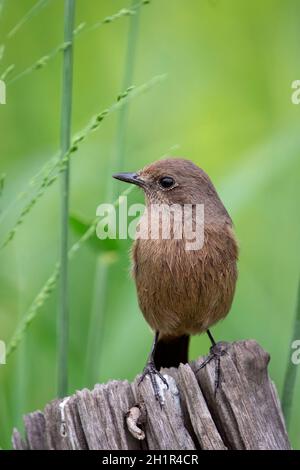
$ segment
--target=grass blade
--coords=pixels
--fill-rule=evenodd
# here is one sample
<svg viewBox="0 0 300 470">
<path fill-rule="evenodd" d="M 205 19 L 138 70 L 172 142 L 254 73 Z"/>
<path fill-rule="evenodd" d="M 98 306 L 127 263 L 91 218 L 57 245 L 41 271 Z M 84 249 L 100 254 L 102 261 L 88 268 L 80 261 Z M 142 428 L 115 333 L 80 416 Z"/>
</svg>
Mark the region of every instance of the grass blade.
<svg viewBox="0 0 300 470">
<path fill-rule="evenodd" d="M 105 324 L 105 313 L 107 309 L 107 286 L 109 275 L 109 267 L 110 263 L 104 262 L 102 257 L 97 259 L 96 276 L 97 281 L 94 285 L 92 313 L 89 326 L 88 343 L 86 360 L 87 382 L 92 387 L 99 379 L 99 362 L 101 354 Z M 115 152 L 111 167 L 109 165 L 108 185 L 106 193 L 107 200 L 113 200 L 117 198 L 116 190 L 117 186 L 111 176 L 113 172 L 122 170 L 125 153 L 125 142 L 129 104 L 127 101 L 120 111 L 118 116 L 116 136 Z M 140 10 L 138 8 L 135 14 L 131 16 L 129 29 L 123 81 L 123 89 L 127 90 L 133 79 L 136 52 Z M 128 11 L 134 11 L 135 4 L 135 0 L 133 0 L 131 10 Z M 121 94 L 119 98 L 123 98 Z"/>
<path fill-rule="evenodd" d="M 299 366 L 293 363 L 289 354 L 286 370 L 283 388 L 282 397 L 282 406 L 285 419 L 287 427 L 288 429 L 290 423 L 293 399 L 294 392 L 297 374 L 297 370 Z M 291 345 L 295 340 L 300 340 L 300 282 L 299 280 L 296 308 L 295 318 L 293 328 Z"/>
<path fill-rule="evenodd" d="M 16 364 L 14 369 L 13 388 L 12 395 L 13 393 L 13 404 L 14 426 L 23 431 L 24 426 L 22 418 L 26 410 L 26 407 L 28 395 L 28 388 L 27 388 L 30 372 L 28 369 L 28 364 L 30 364 L 30 356 L 31 352 L 28 346 L 28 338 L 25 337 L 22 344 L 17 352 L 16 359 Z M 19 249 L 16 243 L 14 245 L 14 253 L 16 268 L 16 275 L 18 286 L 18 315 L 19 321 L 22 321 L 22 315 L 24 311 L 24 294 L 25 290 L 23 269 L 22 268 L 22 263 L 20 263 Z"/>
<path fill-rule="evenodd" d="M 141 6 L 148 4 L 151 0 L 142 0 L 142 1 L 133 5 L 130 10 L 123 8 L 116 13 L 101 20 L 89 26 L 85 21 L 81 23 L 73 30 L 74 37 L 78 37 L 83 33 L 91 32 L 103 26 L 114 22 L 119 19 L 123 17 L 135 15 Z M 24 77 L 31 73 L 44 67 L 61 52 L 70 46 L 68 42 L 63 42 L 46 54 L 40 58 L 34 63 L 15 75 L 9 80 L 7 81 L 7 85 L 14 83 Z M 2 73 L 1 77 L 7 77 L 14 69 L 16 65 L 12 64 L 7 67 L 7 69 Z"/>
<path fill-rule="evenodd" d="M 128 40 L 123 82 L 123 89 L 127 89 L 133 80 L 134 69 L 136 53 L 138 31 L 139 27 L 139 15 L 140 11 L 138 10 L 135 15 L 131 18 Z M 125 152 L 125 140 L 128 117 L 128 107 L 129 103 L 125 103 L 125 104 L 120 111 L 117 124 L 116 140 L 115 155 L 112 161 L 111 174 L 115 171 L 122 171 Z M 111 178 L 109 180 L 111 183 L 108 192 L 108 200 L 114 200 L 116 196 L 115 188 L 117 187 L 116 181 Z M 133 0 L 133 6 L 135 1 Z"/>
<path fill-rule="evenodd" d="M 44 7 L 45 7 L 49 0 L 39 0 L 21 19 L 9 32 L 7 35 L 7 38 L 11 38 L 22 28 L 24 24 L 28 21 Z"/>
<path fill-rule="evenodd" d="M 69 210 L 69 182 L 70 162 L 68 161 L 65 166 L 62 176 L 61 201 L 61 241 L 60 254 L 61 274 L 60 279 L 57 336 L 58 340 L 58 397 L 66 396 L 68 391 L 68 348 L 69 326 L 68 284 L 68 244 Z M 63 72 L 62 108 L 61 115 L 61 160 L 69 150 L 71 145 L 71 126 L 72 104 L 73 64 L 73 34 L 75 15 L 75 0 L 65 0 L 65 27 L 64 40 L 71 45 L 64 51 Z"/>
<path fill-rule="evenodd" d="M 70 148 L 62 158 L 49 158 L 54 161 L 50 166 L 46 174 L 44 173 L 41 181 L 36 192 L 24 206 L 13 227 L 4 237 L 4 241 L 0 245 L 0 250 L 5 248 L 14 237 L 19 227 L 24 221 L 27 215 L 39 200 L 45 193 L 47 189 L 53 184 L 64 170 L 66 165 L 69 161 L 76 153 L 79 147 L 86 138 L 95 131 L 96 131 L 106 118 L 111 114 L 120 109 L 129 101 L 139 95 L 146 92 L 166 78 L 166 75 L 158 75 L 147 82 L 133 89 L 130 87 L 118 97 L 117 102 L 93 117 L 88 125 L 84 128 L 72 139 L 72 143 Z M 0 221 L 1 223 L 10 210 L 5 210 L 0 217 Z M 24 192 L 17 196 L 17 201 L 21 197 L 23 200 L 28 193 Z M 9 205 L 9 209 L 12 208 L 16 201 L 15 201 Z M 35 177 L 32 177 L 29 184 L 33 181 Z"/>
<path fill-rule="evenodd" d="M 33 301 L 26 313 L 22 316 L 22 320 L 18 325 L 7 347 L 6 354 L 7 359 L 17 348 L 21 342 L 28 328 L 37 315 L 40 310 L 56 287 L 59 276 L 60 276 L 61 268 L 59 263 L 57 263 L 54 270 Z M 72 245 L 68 252 L 68 259 L 72 260 L 77 253 L 90 239 L 95 233 L 97 225 L 99 222 L 99 218 L 97 217 L 77 242 Z M 135 187 L 129 187 L 119 196 L 127 196 Z M 116 209 L 119 205 L 119 197 L 113 204 Z"/>
<path fill-rule="evenodd" d="M 96 260 L 96 270 L 94 280 L 91 317 L 90 320 L 87 347 L 85 373 L 85 381 L 84 386 L 93 387 L 95 383 L 99 381 L 99 360 L 101 356 L 102 336 L 104 324 L 104 315 L 106 303 L 105 300 L 105 293 L 107 288 L 108 276 L 108 267 L 102 256 L 99 255 Z"/>
<path fill-rule="evenodd" d="M 5 0 L 0 0 L 0 19 L 1 19 L 3 11 Z"/>
<path fill-rule="evenodd" d="M 0 197 L 2 196 L 4 188 L 6 176 L 6 174 L 2 173 L 0 176 Z"/>
</svg>

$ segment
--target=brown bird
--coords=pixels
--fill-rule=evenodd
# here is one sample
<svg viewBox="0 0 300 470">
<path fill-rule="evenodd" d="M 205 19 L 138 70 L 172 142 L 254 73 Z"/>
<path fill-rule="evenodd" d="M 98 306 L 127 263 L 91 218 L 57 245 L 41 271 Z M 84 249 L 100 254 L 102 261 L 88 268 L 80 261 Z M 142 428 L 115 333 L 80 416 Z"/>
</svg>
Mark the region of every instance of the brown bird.
<svg viewBox="0 0 300 470">
<path fill-rule="evenodd" d="M 137 229 L 137 234 L 132 251 L 132 272 L 136 284 L 139 306 L 146 320 L 155 333 L 155 337 L 151 352 L 141 380 L 148 374 L 151 379 L 156 397 L 160 400 L 155 374 L 165 381 L 159 371 L 161 367 L 175 367 L 188 361 L 188 350 L 189 336 L 205 332 L 209 335 L 212 345 L 210 358 L 218 355 L 217 346 L 209 330 L 211 326 L 226 316 L 230 309 L 234 294 L 237 277 L 238 246 L 234 235 L 232 221 L 207 174 L 193 163 L 184 159 L 169 158 L 155 162 L 136 173 L 122 173 L 114 175 L 114 178 L 137 185 L 144 190 L 147 209 L 141 219 Z M 162 234 L 162 227 L 165 211 L 160 212 L 159 218 L 151 217 L 163 204 L 165 208 L 175 208 L 170 219 L 170 238 L 165 238 Z M 202 245 L 196 249 L 186 249 L 189 239 L 184 229 L 191 220 L 195 237 L 201 238 L 199 231 L 203 230 Z M 196 207 L 204 207 L 204 224 L 198 226 Z M 191 208 L 190 219 L 184 217 L 184 209 L 188 204 Z M 180 239 L 176 230 L 182 226 L 182 236 Z"/>
</svg>

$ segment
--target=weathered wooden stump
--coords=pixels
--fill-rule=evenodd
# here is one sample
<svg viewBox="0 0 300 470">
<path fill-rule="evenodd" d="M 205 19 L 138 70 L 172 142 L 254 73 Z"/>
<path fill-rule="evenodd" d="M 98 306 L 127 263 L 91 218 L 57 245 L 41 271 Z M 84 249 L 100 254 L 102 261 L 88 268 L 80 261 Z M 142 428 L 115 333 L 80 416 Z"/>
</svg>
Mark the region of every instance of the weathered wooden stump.
<svg viewBox="0 0 300 470">
<path fill-rule="evenodd" d="M 84 389 L 63 400 L 55 400 L 46 406 L 44 412 L 38 411 L 31 413 L 24 417 L 26 435 L 24 440 L 16 429 L 13 433 L 13 445 L 15 449 L 103 449 L 108 450 L 123 449 L 162 449 L 183 450 L 208 449 L 290 449 L 290 446 L 278 397 L 275 387 L 268 375 L 267 368 L 269 356 L 255 341 L 250 340 L 232 343 L 222 343 L 225 354 L 221 356 L 221 370 L 220 385 L 216 392 L 214 383 L 216 370 L 214 359 L 202 369 L 198 370 L 205 357 L 177 368 L 163 370 L 169 384 L 168 390 L 162 383 L 161 392 L 164 396 L 164 405 L 162 409 L 154 397 L 150 381 L 147 377 L 138 387 L 138 376 L 132 384 L 126 381 L 113 381 L 103 385 L 96 385 L 92 391 Z"/>
</svg>

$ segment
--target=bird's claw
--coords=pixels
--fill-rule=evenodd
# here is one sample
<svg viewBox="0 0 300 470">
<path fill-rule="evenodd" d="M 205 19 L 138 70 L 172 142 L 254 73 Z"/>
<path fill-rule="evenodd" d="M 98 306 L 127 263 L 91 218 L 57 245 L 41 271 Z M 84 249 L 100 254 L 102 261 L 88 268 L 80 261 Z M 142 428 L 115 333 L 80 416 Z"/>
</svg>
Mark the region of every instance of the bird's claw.
<svg viewBox="0 0 300 470">
<path fill-rule="evenodd" d="M 164 402 L 162 397 L 160 391 L 159 387 L 157 383 L 156 377 L 160 377 L 159 378 L 167 388 L 168 390 L 169 386 L 167 380 L 165 379 L 161 373 L 157 370 L 153 361 L 149 361 L 145 367 L 143 371 L 142 375 L 138 382 L 139 386 L 147 375 L 150 377 L 150 378 L 154 393 L 156 399 L 159 403 L 161 407 L 163 406 Z"/>
<path fill-rule="evenodd" d="M 220 384 L 221 362 L 221 356 L 223 356 L 226 354 L 226 350 L 223 348 L 223 344 L 221 343 L 217 343 L 211 346 L 209 355 L 207 357 L 196 371 L 196 373 L 198 373 L 200 369 L 204 368 L 205 366 L 213 360 L 216 360 L 215 367 L 214 392 L 216 396 L 217 391 L 219 388 Z"/>
</svg>

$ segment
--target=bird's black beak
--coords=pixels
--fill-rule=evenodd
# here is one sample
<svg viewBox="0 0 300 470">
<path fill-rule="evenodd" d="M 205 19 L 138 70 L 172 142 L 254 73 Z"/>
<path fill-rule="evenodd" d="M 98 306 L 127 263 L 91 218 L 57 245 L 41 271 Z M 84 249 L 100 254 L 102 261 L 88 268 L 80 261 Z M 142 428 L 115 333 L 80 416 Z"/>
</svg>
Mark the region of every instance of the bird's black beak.
<svg viewBox="0 0 300 470">
<path fill-rule="evenodd" d="M 119 173 L 113 175 L 113 178 L 126 182 L 137 185 L 138 186 L 143 187 L 145 183 L 144 182 L 144 181 L 139 178 L 138 174 L 134 173 Z"/>
</svg>

